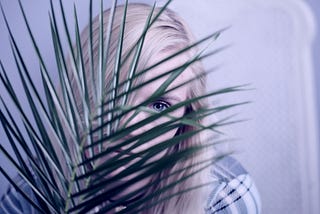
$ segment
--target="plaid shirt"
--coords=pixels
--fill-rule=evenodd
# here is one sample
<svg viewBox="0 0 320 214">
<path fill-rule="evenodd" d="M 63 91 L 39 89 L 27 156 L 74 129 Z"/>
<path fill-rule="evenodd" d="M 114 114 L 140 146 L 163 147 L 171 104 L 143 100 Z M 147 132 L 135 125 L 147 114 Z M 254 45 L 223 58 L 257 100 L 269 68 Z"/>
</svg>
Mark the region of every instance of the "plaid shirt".
<svg viewBox="0 0 320 214">
<path fill-rule="evenodd" d="M 205 213 L 208 214 L 257 214 L 261 212 L 261 207 L 260 198 L 257 189 L 254 184 L 251 178 L 247 172 L 242 166 L 242 165 L 233 158 L 228 156 L 216 162 L 212 169 L 212 176 L 217 180 L 216 184 L 212 186 L 212 191 L 209 195 L 206 207 L 205 208 Z"/>
<path fill-rule="evenodd" d="M 226 157 L 216 162 L 212 169 L 211 174 L 214 180 L 218 182 L 211 186 L 212 190 L 208 198 L 204 211 L 205 214 L 259 214 L 261 205 L 259 195 L 255 186 L 252 180 L 244 168 L 234 159 L 230 157 Z M 0 203 L 0 213 L 16 214 L 29 213 L 39 213 L 26 199 L 11 186 L 10 186 L 6 194 L 2 196 Z M 28 185 L 21 177 L 17 177 L 16 184 L 21 187 L 29 198 L 36 203 L 36 199 L 31 189 Z"/>
</svg>

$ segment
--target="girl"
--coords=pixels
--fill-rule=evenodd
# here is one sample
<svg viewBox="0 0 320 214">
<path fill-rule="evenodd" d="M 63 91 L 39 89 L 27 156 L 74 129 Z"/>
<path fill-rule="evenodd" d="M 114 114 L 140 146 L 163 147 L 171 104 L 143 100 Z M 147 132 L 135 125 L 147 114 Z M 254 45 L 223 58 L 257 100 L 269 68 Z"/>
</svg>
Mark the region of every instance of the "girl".
<svg viewBox="0 0 320 214">
<path fill-rule="evenodd" d="M 184 21 L 176 13 L 166 8 L 148 30 L 144 41 L 137 69 L 138 72 L 153 67 L 132 83 L 138 85 L 159 76 L 164 76 L 143 86 L 130 95 L 125 103 L 135 106 L 150 100 L 145 106 L 146 110 L 138 112 L 129 112 L 122 117 L 118 125 L 120 127 L 132 127 L 151 116 L 149 110 L 153 113 L 166 111 L 182 102 L 206 94 L 206 82 L 204 69 L 200 61 L 192 62 L 166 89 L 166 93 L 155 99 L 150 99 L 167 80 L 166 72 L 180 67 L 192 60 L 197 53 L 195 46 L 156 66 L 152 66 L 170 56 L 195 43 L 195 39 Z M 225 157 L 209 167 L 196 174 L 170 189 L 164 194 L 154 198 L 148 203 L 152 204 L 164 196 L 168 196 L 192 187 L 204 185 L 204 186 L 169 199 L 141 211 L 141 213 L 177 213 L 186 214 L 205 213 L 209 214 L 218 213 L 260 213 L 259 195 L 249 175 L 237 161 L 230 157 Z M 215 155 L 213 150 L 194 154 L 187 160 L 178 162 L 171 168 L 160 171 L 139 181 L 107 199 L 104 205 L 115 201 L 125 194 L 141 189 L 141 195 L 132 198 L 108 213 L 113 213 L 126 208 L 128 213 L 135 212 L 128 209 L 131 203 L 143 196 L 149 195 L 175 181 L 197 170 L 200 166 L 189 169 L 188 167 Z M 147 20 L 152 8 L 143 4 L 129 4 L 127 9 L 125 30 L 123 36 L 122 59 L 129 58 L 121 63 L 119 82 L 124 83 L 128 77 L 134 55 L 131 51 L 143 32 Z M 106 75 L 104 82 L 105 87 L 104 91 L 110 90 L 111 81 L 114 74 L 119 36 L 122 22 L 124 6 L 118 6 L 115 13 L 111 33 L 108 57 L 105 69 Z M 93 84 L 98 82 L 96 73 L 92 74 L 90 54 L 88 49 L 89 37 L 89 25 L 81 35 L 81 42 L 86 80 L 88 87 L 89 108 L 92 109 L 99 104 L 99 97 Z M 10 188 L 7 194 L 2 197 L 0 213 L 31 213 L 36 210 L 14 189 Z M 166 132 L 131 150 L 129 155 L 139 153 L 175 137 L 197 130 L 194 126 L 184 124 L 173 128 Z M 191 147 L 205 145 L 207 140 L 203 131 L 199 132 L 171 147 L 164 149 L 148 161 L 156 161 L 167 155 L 179 152 Z M 165 118 L 159 118 L 137 129 L 133 129 L 130 135 L 116 140 L 115 144 L 129 140 L 155 129 L 169 120 Z M 80 115 L 79 128 L 85 123 L 84 114 L 85 110 L 82 104 L 81 91 L 72 72 L 74 65 L 70 62 L 68 69 L 72 87 L 76 97 L 76 105 Z M 178 108 L 170 113 L 172 117 L 179 118 L 207 107 L 207 99 L 199 99 L 189 105 Z M 99 65 L 99 16 L 93 22 L 93 71 L 97 72 Z M 136 158 L 106 176 L 114 176 L 124 171 L 140 159 Z M 120 148 L 110 157 L 103 157 L 97 165 L 101 165 L 109 159 L 128 150 L 129 144 Z M 18 178 L 18 184 L 36 200 L 30 188 L 25 182 Z M 104 30 L 108 29 L 110 10 L 105 10 L 104 15 Z M 139 171 L 127 177 L 121 182 L 125 182 L 139 175 Z M 186 169 L 166 179 L 161 179 L 180 169 Z M 94 208 L 92 211 L 103 211 L 103 206 Z M 160 12 L 161 8 L 155 8 L 154 15 Z M 86 151 L 86 158 L 90 158 L 92 154 Z M 151 187 L 143 188 L 150 183 L 155 183 Z M 203 119 L 199 119 L 198 124 L 204 124 Z M 98 152 L 99 148 L 95 148 L 93 153 Z M 182 84 L 190 80 L 190 84 Z M 121 99 L 116 104 L 121 105 Z"/>
</svg>

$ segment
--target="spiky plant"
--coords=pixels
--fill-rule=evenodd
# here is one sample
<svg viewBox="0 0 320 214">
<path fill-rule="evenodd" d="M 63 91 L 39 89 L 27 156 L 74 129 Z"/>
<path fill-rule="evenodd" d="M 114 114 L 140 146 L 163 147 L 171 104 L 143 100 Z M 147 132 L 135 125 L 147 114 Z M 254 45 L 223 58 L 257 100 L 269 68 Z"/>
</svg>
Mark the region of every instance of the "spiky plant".
<svg viewBox="0 0 320 214">
<path fill-rule="evenodd" d="M 218 127 L 230 123 L 225 120 L 216 121 L 208 125 L 199 124 L 197 120 L 222 111 L 239 104 L 202 109 L 190 115 L 185 115 L 179 118 L 172 117 L 170 113 L 179 108 L 189 105 L 193 102 L 213 96 L 240 90 L 242 87 L 231 87 L 211 92 L 195 98 L 184 101 L 161 112 L 154 112 L 144 106 L 166 93 L 169 85 L 191 64 L 211 55 L 218 53 L 221 49 L 208 53 L 201 52 L 183 65 L 147 82 L 133 84 L 136 78 L 150 70 L 154 65 L 138 73 L 137 68 L 146 33 L 170 2 L 169 0 L 157 14 L 152 10 L 146 22 L 143 32 L 132 50 L 133 58 L 121 59 L 121 53 L 126 14 L 126 5 L 123 14 L 123 21 L 118 40 L 118 47 L 112 79 L 107 84 L 108 91 L 104 90 L 105 69 L 110 39 L 111 32 L 112 18 L 116 9 L 116 0 L 112 4 L 109 27 L 104 36 L 103 21 L 103 5 L 101 0 L 100 20 L 99 67 L 93 67 L 92 34 L 92 0 L 89 4 L 89 57 L 92 63 L 90 69 L 98 69 L 97 76 L 90 79 L 95 81 L 93 89 L 88 89 L 82 53 L 81 37 L 78 25 L 77 12 L 74 8 L 75 27 L 75 39 L 71 38 L 62 1 L 60 0 L 59 8 L 62 17 L 64 34 L 60 33 L 52 1 L 51 0 L 50 21 L 51 33 L 57 67 L 55 76 L 59 76 L 59 86 L 55 86 L 33 34 L 22 4 L 19 0 L 20 9 L 40 65 L 41 83 L 35 82 L 28 68 L 6 18 L 5 12 L 1 6 L 2 14 L 8 29 L 14 61 L 24 90 L 24 94 L 18 94 L 8 76 L 10 71 L 6 70 L 4 62 L 0 61 L 0 81 L 20 115 L 20 118 L 13 115 L 11 106 L 2 98 L 5 92 L 1 92 L 0 120 L 8 142 L 14 152 L 12 153 L 1 143 L 0 147 L 1 155 L 5 156 L 21 178 L 26 182 L 36 197 L 36 202 L 26 193 L 26 189 L 16 184 L 14 179 L 1 167 L 1 172 L 18 192 L 40 213 L 85 213 L 99 208 L 99 212 L 107 212 L 122 204 L 130 199 L 140 195 L 143 190 L 139 189 L 121 196 L 115 201 L 104 202 L 109 198 L 129 186 L 153 174 L 166 169 L 204 149 L 204 146 L 188 148 L 155 161 L 150 161 L 154 154 L 160 153 L 192 135 L 205 130 L 214 130 Z M 130 154 L 131 150 L 182 124 L 197 127 L 196 131 L 180 135 L 138 153 Z M 148 202 L 193 175 L 190 174 L 149 195 L 145 195 L 132 203 L 125 209 L 119 211 L 119 213 L 136 213 L 153 205 Z M 168 76 L 166 80 L 147 101 L 134 106 L 130 105 L 127 100 L 130 94 L 149 83 L 163 77 Z M 167 122 L 129 139 L 123 140 L 119 143 L 114 143 L 149 123 L 163 117 L 169 118 Z M 143 111 L 150 112 L 150 117 L 130 126 L 121 126 L 120 121 L 128 114 L 135 115 Z M 210 40 L 215 40 L 221 32 L 221 30 L 172 55 L 156 64 L 159 65 L 186 51 Z M 126 82 L 119 83 L 119 72 L 124 60 L 130 60 L 130 71 Z M 69 60 L 73 73 L 68 72 L 69 68 L 61 42 L 61 37 L 66 37 L 70 55 Z M 93 90 L 96 95 L 96 105 L 92 107 L 88 97 L 88 90 Z M 136 172 L 141 172 L 132 179 L 120 183 L 116 181 Z M 182 191 L 159 199 L 156 203 L 160 203 L 185 192 Z M 75 93 L 81 94 L 81 114 L 75 100 Z M 31 111 L 31 115 L 26 113 L 26 105 L 21 102 L 21 96 L 27 97 L 28 107 Z M 127 169 L 114 175 L 116 169 L 133 162 Z M 75 92 L 70 79 L 72 75 L 78 88 Z M 206 167 L 213 163 L 214 157 L 204 161 Z M 38 84 L 41 84 L 45 92 L 44 96 L 40 95 Z M 200 77 L 195 78 L 176 87 L 181 87 Z M 129 123 L 133 117 L 129 117 L 125 123 Z M 106 159 L 116 151 L 117 155 Z M 195 187 L 186 187 L 186 192 Z M 155 184 L 150 182 L 146 188 Z M 207 146 L 217 142 L 210 142 Z M 21 120 L 23 125 L 19 126 Z M 195 171 L 200 171 L 203 167 Z"/>
</svg>

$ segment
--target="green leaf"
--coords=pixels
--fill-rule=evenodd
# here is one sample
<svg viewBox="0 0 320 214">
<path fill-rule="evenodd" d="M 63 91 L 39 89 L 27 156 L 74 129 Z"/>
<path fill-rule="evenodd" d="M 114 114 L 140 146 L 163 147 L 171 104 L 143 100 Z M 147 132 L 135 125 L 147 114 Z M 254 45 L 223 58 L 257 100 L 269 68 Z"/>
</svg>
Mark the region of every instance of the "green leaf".
<svg viewBox="0 0 320 214">
<path fill-rule="evenodd" d="M 79 31 L 79 15 L 75 3 L 73 10 L 74 26 L 69 26 L 62 0 L 58 4 L 59 17 L 57 18 L 53 0 L 50 0 L 49 22 L 55 63 L 54 74 L 50 73 L 33 33 L 21 0 L 17 1 L 35 54 L 38 58 L 41 81 L 36 82 L 9 25 L 5 12 L 0 3 L 1 10 L 8 32 L 17 74 L 23 89 L 23 94 L 15 90 L 15 82 L 9 78 L 9 72 L 0 59 L 0 83 L 5 90 L 0 92 L 0 120 L 9 147 L 13 150 L 12 154 L 1 143 L 0 151 L 34 193 L 38 201 L 30 200 L 24 189 L 16 183 L 1 166 L 0 171 L 26 200 L 41 213 L 86 213 L 100 207 L 99 213 L 111 211 L 118 206 L 135 198 L 121 213 L 137 213 L 177 196 L 207 184 L 190 187 L 169 194 L 170 190 L 211 165 L 218 157 L 212 157 L 175 170 L 153 182 L 146 184 L 146 189 L 175 175 L 186 174 L 166 186 L 157 189 L 149 195 L 140 195 L 144 191 L 140 189 L 121 195 L 120 193 L 137 182 L 171 168 L 176 164 L 217 144 L 224 142 L 213 138 L 207 140 L 205 145 L 189 147 L 154 160 L 153 157 L 174 148 L 180 143 L 207 130 L 221 134 L 219 127 L 242 121 L 235 119 L 234 115 L 220 119 L 209 124 L 202 124 L 201 120 L 210 116 L 247 103 L 243 102 L 199 109 L 178 117 L 172 116 L 174 111 L 181 108 L 186 109 L 195 103 L 216 96 L 246 90 L 247 84 L 215 90 L 181 102 L 161 112 L 152 111 L 147 105 L 167 93 L 198 80 L 218 68 L 195 75 L 192 79 L 170 88 L 169 87 L 191 65 L 225 50 L 228 46 L 217 48 L 208 53 L 205 47 L 182 65 L 167 71 L 149 80 L 141 82 L 137 80 L 157 66 L 161 65 L 176 57 L 202 45 L 210 45 L 227 29 L 222 29 L 166 57 L 160 61 L 140 71 L 138 68 L 147 33 L 172 1 L 168 0 L 161 9 L 155 12 L 156 3 L 151 7 L 141 33 L 127 55 L 123 53 L 128 8 L 126 0 L 122 11 L 117 11 L 117 0 L 112 1 L 109 17 L 105 17 L 103 0 L 99 2 L 98 26 L 93 26 L 93 1 L 89 0 L 89 22 L 86 36 Z M 163 84 L 147 99 L 140 103 L 134 105 L 130 103 L 129 97 L 138 90 L 160 79 L 165 78 Z M 192 127 L 191 131 L 182 133 L 141 150 L 137 149 L 172 130 L 181 130 L 183 127 Z M 122 19 L 116 41 L 116 55 L 111 57 L 111 36 L 115 36 L 113 31 L 115 14 L 119 12 Z M 161 118 L 167 121 L 132 137 L 133 132 Z M 129 123 L 140 112 L 150 116 L 134 124 Z M 119 79 L 125 62 L 129 67 L 124 81 Z M 11 98 L 12 106 L 3 100 L 4 92 Z M 94 45 L 94 30 L 98 31 L 99 43 Z M 111 79 L 106 81 L 106 68 L 111 69 Z M 104 203 L 114 195 L 119 195 L 119 200 Z M 59 86 L 54 85 L 53 76 L 59 76 Z M 133 176 L 127 182 L 118 182 L 128 176 Z M 62 18 L 62 34 L 59 26 L 58 18 Z M 114 172 L 123 165 L 125 169 L 118 173 Z M 65 37 L 67 41 L 66 51 L 62 42 Z M 98 62 L 94 61 L 94 55 L 98 55 Z M 114 65 L 106 65 L 110 61 L 115 61 Z M 13 107 L 17 110 L 18 116 L 14 115 Z M 76 37 L 70 36 L 73 29 Z M 98 45 L 98 54 L 93 50 Z M 28 103 L 23 103 L 21 99 L 26 99 Z M 89 41 L 83 42 L 84 37 Z"/>
</svg>

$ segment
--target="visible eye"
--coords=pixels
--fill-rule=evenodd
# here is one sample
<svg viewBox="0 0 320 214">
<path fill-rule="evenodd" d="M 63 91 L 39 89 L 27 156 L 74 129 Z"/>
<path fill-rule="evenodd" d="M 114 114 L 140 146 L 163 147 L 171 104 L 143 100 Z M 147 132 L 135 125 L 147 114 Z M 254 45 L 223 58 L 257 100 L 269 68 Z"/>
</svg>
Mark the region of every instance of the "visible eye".
<svg viewBox="0 0 320 214">
<path fill-rule="evenodd" d="M 170 103 L 169 103 L 165 101 L 159 100 L 157 101 L 156 101 L 152 103 L 151 103 L 150 107 L 154 110 L 158 112 L 161 112 L 165 110 L 171 106 Z"/>
</svg>

